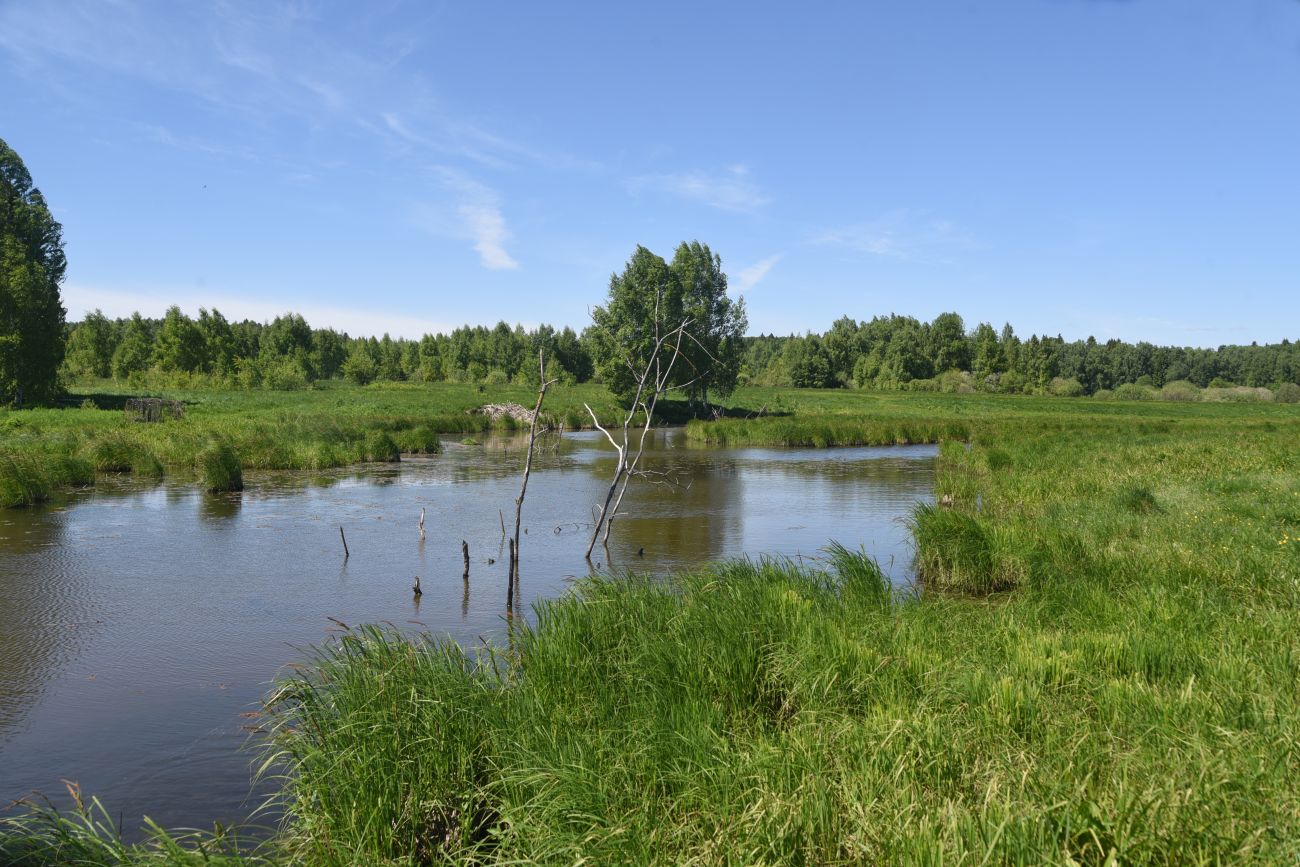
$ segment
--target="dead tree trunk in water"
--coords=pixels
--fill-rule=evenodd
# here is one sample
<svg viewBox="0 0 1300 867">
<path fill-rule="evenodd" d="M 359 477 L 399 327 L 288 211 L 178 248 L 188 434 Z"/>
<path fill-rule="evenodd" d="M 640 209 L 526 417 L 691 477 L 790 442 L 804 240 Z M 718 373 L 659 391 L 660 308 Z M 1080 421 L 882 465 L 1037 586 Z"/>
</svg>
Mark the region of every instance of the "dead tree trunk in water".
<svg viewBox="0 0 1300 867">
<path fill-rule="evenodd" d="M 597 540 L 604 533 L 603 539 L 607 544 L 610 525 L 617 513 L 628 484 L 637 473 L 659 397 L 668 389 L 672 370 L 681 355 L 681 347 L 691 320 L 684 320 L 673 330 L 657 337 L 649 358 L 644 368 L 635 372 L 637 386 L 631 405 L 621 422 L 621 442 L 602 425 L 589 405 L 584 404 L 595 425 L 606 437 L 618 454 L 614 476 L 596 518 L 585 556 L 589 560 Z M 644 413 L 636 452 L 629 457 L 631 445 L 631 428 L 639 413 Z"/>
<path fill-rule="evenodd" d="M 547 390 L 554 381 L 545 379 L 545 367 L 544 350 L 539 350 L 539 391 L 531 419 L 527 452 L 519 496 L 515 500 L 516 507 L 514 533 L 512 541 L 508 581 L 511 582 L 511 590 L 518 579 L 519 565 L 519 551 L 522 508 L 531 471 L 531 466 L 537 433 L 540 412 Z"/>
</svg>

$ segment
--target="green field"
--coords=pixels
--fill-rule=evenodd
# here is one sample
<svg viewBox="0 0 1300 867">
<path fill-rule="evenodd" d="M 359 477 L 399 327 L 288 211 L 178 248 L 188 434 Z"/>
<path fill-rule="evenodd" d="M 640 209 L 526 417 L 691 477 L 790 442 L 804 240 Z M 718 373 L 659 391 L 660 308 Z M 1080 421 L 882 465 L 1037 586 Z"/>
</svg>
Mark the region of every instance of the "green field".
<svg viewBox="0 0 1300 867">
<path fill-rule="evenodd" d="M 935 492 L 952 506 L 918 506 L 912 516 L 923 586 L 919 595 L 891 596 L 872 563 L 839 549 L 821 572 L 780 564 L 718 564 L 666 581 L 596 580 L 541 608 L 537 624 L 485 657 L 364 628 L 321 650 L 317 669 L 278 686 L 268 705 L 286 775 L 287 819 L 278 836 L 246 859 L 305 864 L 543 863 L 695 863 L 1152 864 L 1295 863 L 1300 853 L 1300 409 L 1285 405 L 1138 403 L 961 395 L 742 390 L 734 397 L 740 417 L 691 425 L 692 440 L 739 444 L 820 444 L 942 439 Z M 199 862 L 194 840 L 123 847 L 70 821 L 33 813 L 10 824 L 0 855 L 23 852 L 33 864 L 59 863 L 57 852 L 85 851 L 88 863 Z M 434 391 L 393 391 L 392 418 L 403 413 Z M 309 393 L 298 411 L 309 417 L 328 415 Z"/>
</svg>

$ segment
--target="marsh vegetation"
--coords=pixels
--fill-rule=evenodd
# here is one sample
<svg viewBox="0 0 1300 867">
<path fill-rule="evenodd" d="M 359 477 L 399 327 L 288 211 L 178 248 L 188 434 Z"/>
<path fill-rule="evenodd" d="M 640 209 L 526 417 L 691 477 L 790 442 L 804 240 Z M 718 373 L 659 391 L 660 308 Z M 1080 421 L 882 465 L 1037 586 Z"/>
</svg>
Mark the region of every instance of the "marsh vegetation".
<svg viewBox="0 0 1300 867">
<path fill-rule="evenodd" d="M 839 392 L 738 392 L 737 399 L 795 415 L 693 424 L 693 440 L 754 443 L 893 441 L 931 436 L 942 442 L 933 505 L 912 513 L 921 589 L 904 595 L 890 590 L 869 558 L 836 546 L 826 563 L 734 562 L 680 572 L 668 581 L 593 579 L 538 607 L 535 625 L 515 624 L 508 641 L 482 652 L 374 628 L 352 630 L 319 650 L 315 665 L 282 682 L 270 699 L 277 757 L 285 763 L 285 825 L 257 856 L 297 863 L 422 863 L 436 860 L 851 863 L 856 862 L 1153 863 L 1278 862 L 1296 855 L 1300 653 L 1292 620 L 1300 595 L 1300 419 L 1290 407 L 922 395 L 871 398 Z M 25 847 L 52 838 L 28 817 L 20 831 Z"/>
</svg>

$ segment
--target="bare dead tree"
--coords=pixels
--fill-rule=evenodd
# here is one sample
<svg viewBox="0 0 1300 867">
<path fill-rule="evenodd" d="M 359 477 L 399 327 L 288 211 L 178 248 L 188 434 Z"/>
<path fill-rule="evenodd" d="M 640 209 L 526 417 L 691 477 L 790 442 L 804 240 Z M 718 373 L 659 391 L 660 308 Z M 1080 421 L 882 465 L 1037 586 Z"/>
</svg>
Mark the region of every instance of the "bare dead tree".
<svg viewBox="0 0 1300 867">
<path fill-rule="evenodd" d="M 515 501 L 516 507 L 514 533 L 512 541 L 508 581 L 510 585 L 508 597 L 512 597 L 514 584 L 518 579 L 521 518 L 522 508 L 531 471 L 531 467 L 538 430 L 538 423 L 541 409 L 549 386 L 557 380 L 546 380 L 544 350 L 539 350 L 539 389 L 530 424 L 528 446 L 522 479 L 520 492 Z"/>
<path fill-rule="evenodd" d="M 631 359 L 624 359 L 637 382 L 633 398 L 621 421 L 621 439 L 601 424 L 591 406 L 584 404 L 596 428 L 603 433 L 618 454 L 614 475 L 597 514 L 585 556 L 589 560 L 597 540 L 602 537 L 607 544 L 611 524 L 618 511 L 628 484 L 640 472 L 639 467 L 659 397 L 669 389 L 673 367 L 682 355 L 681 348 L 692 320 L 686 319 L 665 334 L 657 334 L 644 367 L 637 369 Z M 636 451 L 632 452 L 632 427 L 639 413 L 642 417 Z M 658 318 L 656 309 L 656 332 Z"/>
</svg>

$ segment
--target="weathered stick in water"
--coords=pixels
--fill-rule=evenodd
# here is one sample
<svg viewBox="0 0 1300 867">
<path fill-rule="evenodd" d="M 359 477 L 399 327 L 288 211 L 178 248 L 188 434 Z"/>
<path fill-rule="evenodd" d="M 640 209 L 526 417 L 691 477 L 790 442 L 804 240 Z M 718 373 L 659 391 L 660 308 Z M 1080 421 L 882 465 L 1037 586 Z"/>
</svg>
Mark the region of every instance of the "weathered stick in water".
<svg viewBox="0 0 1300 867">
<path fill-rule="evenodd" d="M 421 509 L 418 526 L 419 530 L 419 537 L 422 542 L 425 538 L 425 509 L 423 506 Z"/>
<path fill-rule="evenodd" d="M 467 581 L 469 579 L 470 567 L 470 560 L 469 549 L 467 541 L 462 540 L 462 551 L 464 568 L 463 573 L 463 579 Z"/>
<path fill-rule="evenodd" d="M 539 350 L 539 389 L 530 424 L 528 447 L 519 496 L 516 499 L 516 507 L 514 535 L 511 546 L 511 554 L 508 581 L 512 584 L 517 580 L 519 569 L 519 546 L 522 508 L 531 471 L 531 466 L 537 434 L 538 419 L 548 387 L 556 380 L 548 381 L 545 376 L 545 365 L 544 350 Z"/>
<path fill-rule="evenodd" d="M 503 539 L 506 535 L 506 529 L 504 521 L 503 511 L 499 509 L 499 517 L 501 529 L 501 532 Z"/>
<path fill-rule="evenodd" d="M 346 540 L 346 537 L 344 533 L 344 529 L 342 525 L 340 525 L 339 529 L 345 555 L 345 560 L 349 558 L 350 554 Z"/>
<path fill-rule="evenodd" d="M 507 603 L 506 607 L 508 613 L 513 613 L 514 594 L 515 586 L 515 571 L 517 567 L 517 550 L 515 540 L 511 539 L 509 542 L 510 548 L 510 559 L 511 565 L 507 583 Z"/>
</svg>

